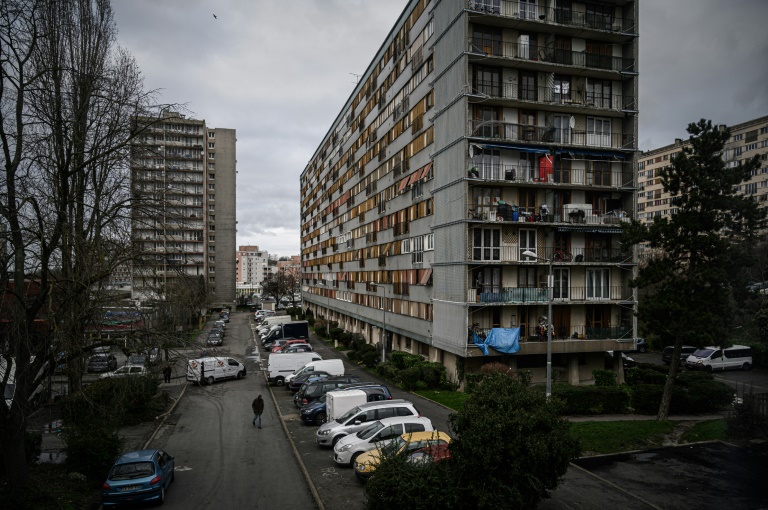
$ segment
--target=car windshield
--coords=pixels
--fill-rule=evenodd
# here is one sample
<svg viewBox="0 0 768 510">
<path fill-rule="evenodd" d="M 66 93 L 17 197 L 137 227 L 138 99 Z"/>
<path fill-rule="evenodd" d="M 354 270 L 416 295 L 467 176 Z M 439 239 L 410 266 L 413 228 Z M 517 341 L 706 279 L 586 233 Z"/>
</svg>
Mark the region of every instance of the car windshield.
<svg viewBox="0 0 768 510">
<path fill-rule="evenodd" d="M 155 471 L 154 466 L 152 462 L 136 462 L 134 463 L 122 464 L 114 466 L 111 471 L 109 476 L 109 480 L 124 480 L 147 477 L 153 475 Z"/>
<path fill-rule="evenodd" d="M 343 423 L 360 412 L 360 408 L 358 407 L 354 407 L 340 417 L 336 419 L 337 422 L 342 423 Z"/>
<path fill-rule="evenodd" d="M 357 433 L 357 437 L 361 439 L 367 439 L 371 437 L 385 426 L 379 421 L 377 421 Z"/>
<path fill-rule="evenodd" d="M 713 349 L 697 349 L 693 354 L 693 356 L 701 358 L 706 358 L 710 356 L 714 351 Z"/>
</svg>

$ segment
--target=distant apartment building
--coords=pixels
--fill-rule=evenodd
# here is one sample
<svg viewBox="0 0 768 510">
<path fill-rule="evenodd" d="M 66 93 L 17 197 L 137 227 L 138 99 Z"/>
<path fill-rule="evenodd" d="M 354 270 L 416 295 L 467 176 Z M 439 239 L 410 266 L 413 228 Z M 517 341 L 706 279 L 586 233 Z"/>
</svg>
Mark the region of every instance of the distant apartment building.
<svg viewBox="0 0 768 510">
<path fill-rule="evenodd" d="M 619 243 L 623 223 L 634 215 L 638 117 L 638 2 L 519 1 L 501 0 L 413 0 L 408 3 L 301 174 L 301 257 L 304 306 L 375 343 L 445 364 L 450 379 L 457 380 L 489 361 L 499 361 L 513 368 L 530 370 L 536 382 L 545 379 L 548 322 L 553 322 L 552 363 L 562 380 L 575 384 L 593 382 L 592 369 L 605 367 L 605 351 L 631 350 L 636 342 L 635 295 L 629 283 L 636 265 L 633 253 Z M 487 357 L 471 340 L 470 328 L 482 336 L 499 329 L 519 332 L 519 351 L 513 354 L 491 348 Z M 552 318 L 546 315 L 551 300 Z"/>
<path fill-rule="evenodd" d="M 272 273 L 272 269 L 273 265 L 270 261 L 269 253 L 265 250 L 260 250 L 258 246 L 252 246 L 244 245 L 239 247 L 236 257 L 237 271 L 237 292 L 239 296 L 261 295 L 262 284 Z"/>
<path fill-rule="evenodd" d="M 761 167 L 752 174 L 750 180 L 738 186 L 737 192 L 753 197 L 763 209 L 768 207 L 768 115 L 755 119 L 730 126 L 730 137 L 726 142 L 722 157 L 728 166 L 736 166 L 738 162 L 752 158 L 756 155 L 760 156 Z M 659 172 L 670 165 L 673 157 L 685 147 L 690 145 L 689 140 L 677 139 L 673 144 L 644 152 L 639 156 L 638 169 L 639 189 L 637 203 L 637 218 L 644 223 L 651 223 L 654 217 L 666 217 L 676 213 L 669 194 L 664 191 Z M 725 129 L 725 124 L 720 129 Z"/>
<path fill-rule="evenodd" d="M 132 237 L 141 254 L 142 264 L 134 264 L 132 271 L 132 298 L 139 300 L 164 300 L 166 288 L 184 282 L 205 282 L 209 296 L 209 305 L 213 307 L 231 305 L 235 298 L 236 277 L 235 250 L 236 218 L 235 188 L 236 184 L 236 134 L 234 129 L 208 128 L 204 120 L 191 119 L 174 112 L 166 112 L 163 120 L 147 130 L 133 145 L 131 157 L 132 189 L 136 198 L 132 208 Z"/>
</svg>

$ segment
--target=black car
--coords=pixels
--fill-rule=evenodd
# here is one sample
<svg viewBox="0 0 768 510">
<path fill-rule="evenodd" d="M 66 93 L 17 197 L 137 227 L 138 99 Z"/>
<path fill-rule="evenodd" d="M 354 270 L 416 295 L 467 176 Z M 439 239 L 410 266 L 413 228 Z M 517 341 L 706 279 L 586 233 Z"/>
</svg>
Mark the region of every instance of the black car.
<svg viewBox="0 0 768 510">
<path fill-rule="evenodd" d="M 299 390 L 303 384 L 309 380 L 324 379 L 332 376 L 328 372 L 322 371 L 312 371 L 300 375 L 292 379 L 286 384 L 286 388 L 291 391 L 295 392 Z"/>
<path fill-rule="evenodd" d="M 332 390 L 348 386 L 351 384 L 360 382 L 359 376 L 346 375 L 344 376 L 337 376 L 309 383 L 305 383 L 294 396 L 294 401 L 297 407 L 299 407 L 315 401 L 328 392 Z"/>
<path fill-rule="evenodd" d="M 680 366 L 683 366 L 684 362 L 685 362 L 689 355 L 693 354 L 697 349 L 697 348 L 693 346 L 683 345 L 681 349 L 680 360 Z M 662 354 L 662 361 L 667 365 L 671 364 L 674 346 L 668 346 L 663 349 Z"/>
<path fill-rule="evenodd" d="M 639 338 L 638 336 L 637 340 L 636 351 L 641 353 L 645 353 L 648 350 L 649 346 L 647 342 L 644 338 Z"/>
</svg>

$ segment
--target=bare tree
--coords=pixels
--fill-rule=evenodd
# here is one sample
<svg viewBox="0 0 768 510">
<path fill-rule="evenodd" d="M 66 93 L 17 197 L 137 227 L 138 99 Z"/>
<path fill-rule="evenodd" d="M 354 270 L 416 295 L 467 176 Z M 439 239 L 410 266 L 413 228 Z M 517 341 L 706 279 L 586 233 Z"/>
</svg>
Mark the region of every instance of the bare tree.
<svg viewBox="0 0 768 510">
<path fill-rule="evenodd" d="M 0 443 L 7 475 L 19 483 L 27 480 L 24 440 L 30 395 L 53 368 L 52 353 L 67 352 L 66 360 L 80 359 L 92 346 L 85 340 L 88 325 L 98 323 L 109 298 L 102 285 L 117 265 L 132 260 L 130 237 L 130 177 L 127 161 L 131 140 L 142 133 L 130 121 L 138 116 L 148 117 L 152 94 L 144 92 L 140 73 L 131 55 L 115 46 L 116 29 L 109 0 L 77 0 L 62 2 L 43 0 L 1 0 L 0 5 L 0 44 L 2 83 L 0 90 L 0 141 L 3 158 L 0 215 L 6 227 L 5 243 L 10 255 L 2 262 L 11 270 L 0 275 L 6 323 L 0 353 L 6 371 L 1 383 L 4 390 L 11 369 L 15 369 L 16 392 L 12 404 L 0 403 Z M 77 390 L 84 363 L 71 363 L 70 380 Z"/>
</svg>

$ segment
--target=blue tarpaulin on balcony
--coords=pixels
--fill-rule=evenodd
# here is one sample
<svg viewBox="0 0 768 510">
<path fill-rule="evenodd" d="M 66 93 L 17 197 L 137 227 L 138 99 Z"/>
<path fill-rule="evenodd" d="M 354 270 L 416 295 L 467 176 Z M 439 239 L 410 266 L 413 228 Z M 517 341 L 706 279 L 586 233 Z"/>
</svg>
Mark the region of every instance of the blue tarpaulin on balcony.
<svg viewBox="0 0 768 510">
<path fill-rule="evenodd" d="M 488 347 L 492 347 L 497 351 L 504 353 L 511 354 L 518 352 L 520 348 L 519 344 L 520 328 L 492 328 L 484 341 L 475 331 L 473 340 L 476 345 L 483 351 L 484 355 L 488 356 Z"/>
</svg>

